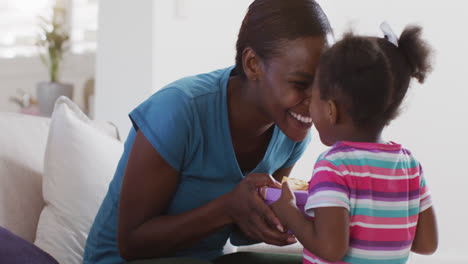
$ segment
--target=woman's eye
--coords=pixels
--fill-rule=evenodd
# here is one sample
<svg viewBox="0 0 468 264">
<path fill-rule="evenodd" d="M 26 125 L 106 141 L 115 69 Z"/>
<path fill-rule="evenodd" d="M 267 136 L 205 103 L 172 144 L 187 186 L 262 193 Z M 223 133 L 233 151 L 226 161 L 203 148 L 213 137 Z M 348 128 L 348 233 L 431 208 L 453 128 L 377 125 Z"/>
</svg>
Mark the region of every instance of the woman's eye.
<svg viewBox="0 0 468 264">
<path fill-rule="evenodd" d="M 296 81 L 292 82 L 295 88 L 302 90 L 304 90 L 308 88 L 309 87 L 309 83 L 305 82 L 299 82 Z"/>
</svg>

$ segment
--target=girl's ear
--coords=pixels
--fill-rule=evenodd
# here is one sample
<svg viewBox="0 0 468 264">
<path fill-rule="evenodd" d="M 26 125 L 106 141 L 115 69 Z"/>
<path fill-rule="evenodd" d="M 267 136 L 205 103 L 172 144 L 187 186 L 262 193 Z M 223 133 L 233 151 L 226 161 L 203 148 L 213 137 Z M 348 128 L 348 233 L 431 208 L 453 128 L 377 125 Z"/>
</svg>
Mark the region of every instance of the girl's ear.
<svg viewBox="0 0 468 264">
<path fill-rule="evenodd" d="M 339 115 L 338 110 L 338 108 L 336 102 L 333 100 L 328 100 L 327 103 L 327 115 L 329 120 L 332 125 L 334 125 L 337 123 Z"/>
<path fill-rule="evenodd" d="M 255 81 L 259 79 L 261 72 L 260 65 L 260 61 L 254 50 L 249 47 L 248 47 L 246 48 L 245 48 L 242 54 L 242 58 L 243 68 L 247 79 Z"/>
</svg>

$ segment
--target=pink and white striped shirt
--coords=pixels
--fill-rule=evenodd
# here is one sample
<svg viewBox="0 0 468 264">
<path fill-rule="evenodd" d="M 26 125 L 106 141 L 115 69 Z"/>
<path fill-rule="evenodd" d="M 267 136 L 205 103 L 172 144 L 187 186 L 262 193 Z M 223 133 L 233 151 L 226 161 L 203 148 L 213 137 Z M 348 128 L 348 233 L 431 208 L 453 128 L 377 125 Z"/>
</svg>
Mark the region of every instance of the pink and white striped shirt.
<svg viewBox="0 0 468 264">
<path fill-rule="evenodd" d="M 431 196 L 425 183 L 421 166 L 411 153 L 400 145 L 392 142 L 388 144 L 364 143 L 342 141 L 337 143 L 329 150 L 321 154 L 315 166 L 312 178 L 309 184 L 309 194 L 305 207 L 306 213 L 313 218 L 314 214 L 314 208 L 323 207 L 343 207 L 350 211 L 350 242 L 348 250 L 343 259 L 336 263 L 369 264 L 406 263 L 415 234 L 419 213 L 432 206 Z M 303 258 L 303 263 L 329 263 L 304 249 Z"/>
</svg>

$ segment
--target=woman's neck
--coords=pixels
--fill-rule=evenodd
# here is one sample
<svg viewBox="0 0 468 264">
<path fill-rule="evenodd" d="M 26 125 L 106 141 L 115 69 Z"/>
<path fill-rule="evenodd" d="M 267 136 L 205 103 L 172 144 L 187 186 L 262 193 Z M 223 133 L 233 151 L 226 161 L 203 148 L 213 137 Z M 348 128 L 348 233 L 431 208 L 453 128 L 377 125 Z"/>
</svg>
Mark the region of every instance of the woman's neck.
<svg viewBox="0 0 468 264">
<path fill-rule="evenodd" d="M 259 111 L 258 106 L 253 99 L 251 94 L 249 94 L 250 89 L 248 82 L 244 81 L 243 82 L 239 76 L 231 76 L 227 86 L 227 92 L 228 112 L 231 135 L 233 138 L 241 137 L 247 140 L 255 140 L 260 137 L 265 136 L 274 123 L 266 119 L 264 115 Z"/>
</svg>

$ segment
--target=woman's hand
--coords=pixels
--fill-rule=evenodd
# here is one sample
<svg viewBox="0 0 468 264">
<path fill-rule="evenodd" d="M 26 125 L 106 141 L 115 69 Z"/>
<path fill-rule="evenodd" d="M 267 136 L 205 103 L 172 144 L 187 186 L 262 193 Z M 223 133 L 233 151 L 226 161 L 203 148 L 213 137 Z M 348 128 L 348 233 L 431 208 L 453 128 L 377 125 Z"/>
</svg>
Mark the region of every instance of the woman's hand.
<svg viewBox="0 0 468 264">
<path fill-rule="evenodd" d="M 227 213 L 232 220 L 247 237 L 256 241 L 261 241 L 269 244 L 281 246 L 297 242 L 294 237 L 284 232 L 285 229 L 270 207 L 265 204 L 258 192 L 258 188 L 265 186 L 278 188 L 282 187 L 271 175 L 262 173 L 254 173 L 246 176 L 228 195 L 227 208 Z"/>
</svg>

